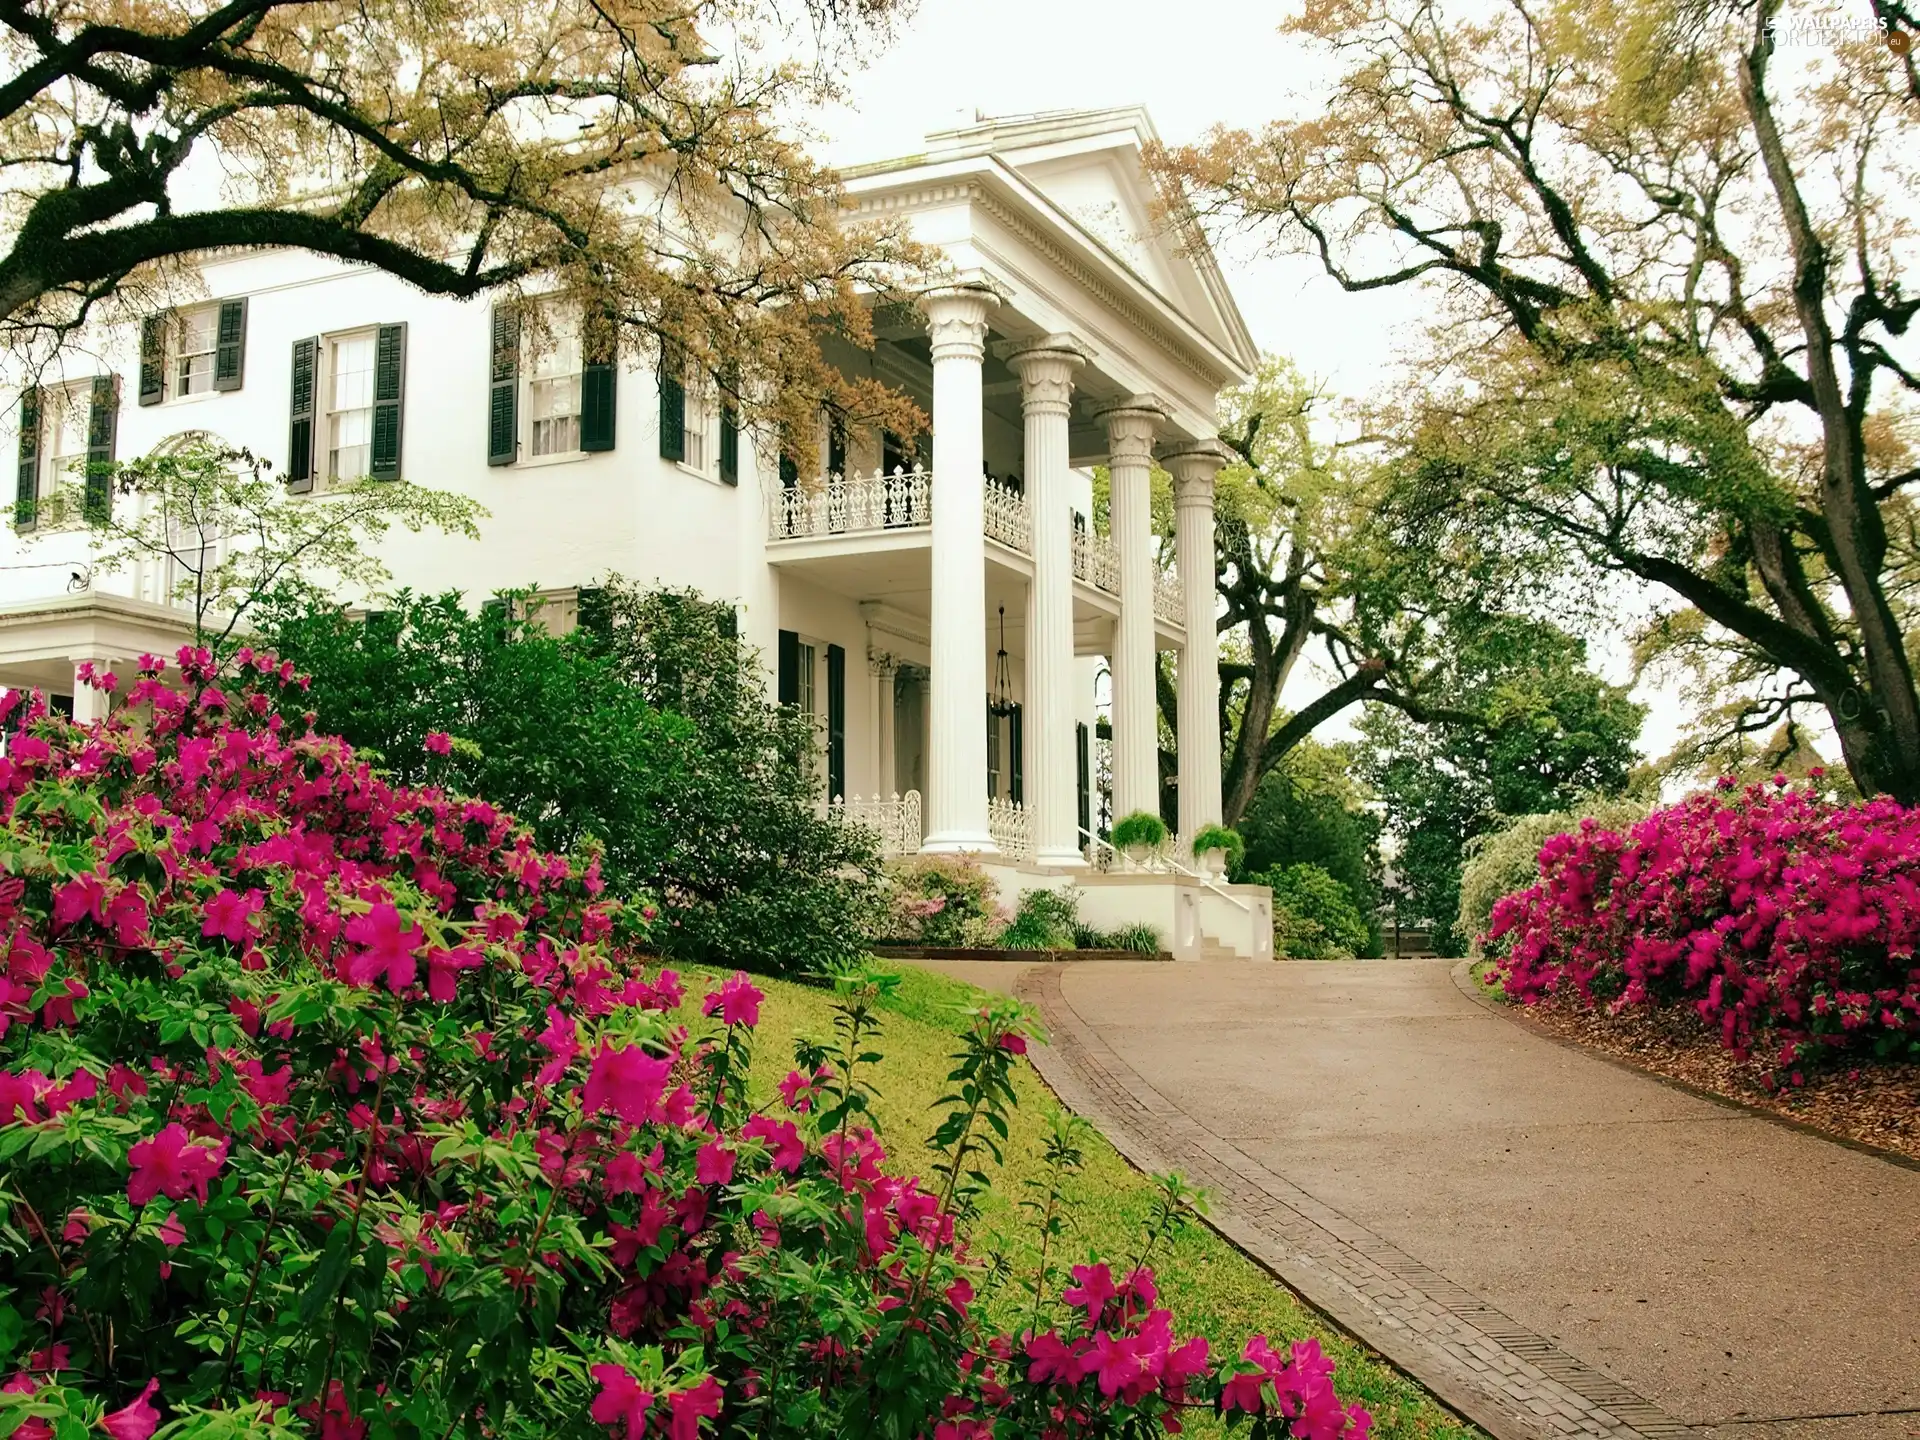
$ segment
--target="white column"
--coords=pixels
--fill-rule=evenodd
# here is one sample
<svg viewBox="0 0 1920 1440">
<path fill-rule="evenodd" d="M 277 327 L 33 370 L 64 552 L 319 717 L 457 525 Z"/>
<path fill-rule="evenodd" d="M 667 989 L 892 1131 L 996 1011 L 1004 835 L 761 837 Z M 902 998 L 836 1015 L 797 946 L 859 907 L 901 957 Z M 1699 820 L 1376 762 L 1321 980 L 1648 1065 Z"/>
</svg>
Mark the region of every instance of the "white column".
<svg viewBox="0 0 1920 1440">
<path fill-rule="evenodd" d="M 1113 785 L 1115 818 L 1137 811 L 1159 814 L 1158 749 L 1155 695 L 1156 650 L 1153 605 L 1154 572 L 1150 504 L 1152 448 L 1157 428 L 1167 417 L 1166 411 L 1148 397 L 1136 397 L 1102 413 L 1109 439 L 1111 533 L 1118 554 L 1120 611 L 1111 658 L 1113 677 Z"/>
<path fill-rule="evenodd" d="M 897 789 L 896 766 L 894 756 L 894 726 L 895 722 L 894 683 L 897 663 L 891 654 L 884 652 L 870 652 L 870 668 L 874 678 L 875 696 L 875 780 L 873 795 L 884 800 Z"/>
<path fill-rule="evenodd" d="M 997 851 L 989 831 L 984 700 L 986 696 L 982 362 L 988 315 L 998 301 L 991 291 L 979 286 L 956 286 L 929 292 L 921 300 L 929 322 L 933 375 L 933 444 L 931 565 L 930 698 L 926 852 Z"/>
<path fill-rule="evenodd" d="M 1215 477 L 1227 458 L 1224 448 L 1212 441 L 1173 450 L 1163 458 L 1175 481 L 1175 542 L 1186 642 L 1178 663 L 1177 737 L 1178 753 L 1178 813 L 1180 834 L 1188 840 L 1204 825 L 1222 821 L 1221 763 L 1218 712 L 1219 693 L 1214 506 Z"/>
<path fill-rule="evenodd" d="M 96 674 L 105 671 L 110 663 L 104 659 L 92 659 L 83 656 L 74 658 L 73 704 L 73 719 L 76 724 L 86 725 L 105 718 L 109 712 L 110 698 L 107 692 L 93 688 L 81 680 L 79 672 L 82 663 L 91 663 Z"/>
<path fill-rule="evenodd" d="M 1069 408 L 1074 372 L 1086 361 L 1084 353 L 1062 341 L 1054 340 L 1011 354 L 1009 364 L 1021 377 L 1026 483 L 1031 515 L 1033 572 L 1027 631 L 1027 669 L 1025 794 L 1033 828 L 1036 862 L 1046 867 L 1073 868 L 1084 864 L 1077 812 L 1077 765 L 1074 747 L 1074 653 L 1072 579 L 1072 507 L 1070 496 Z"/>
</svg>

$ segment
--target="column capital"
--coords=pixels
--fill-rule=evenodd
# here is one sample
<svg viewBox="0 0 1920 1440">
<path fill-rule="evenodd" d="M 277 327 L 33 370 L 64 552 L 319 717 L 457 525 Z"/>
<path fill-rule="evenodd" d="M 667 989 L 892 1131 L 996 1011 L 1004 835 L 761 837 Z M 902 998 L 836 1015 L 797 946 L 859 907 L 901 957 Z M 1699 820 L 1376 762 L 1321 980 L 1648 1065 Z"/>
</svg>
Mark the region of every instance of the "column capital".
<svg viewBox="0 0 1920 1440">
<path fill-rule="evenodd" d="M 962 284 L 942 287 L 923 292 L 917 301 L 927 318 L 933 359 L 966 358 L 978 361 L 983 358 L 988 315 L 1000 304 L 1000 297 L 985 284 Z"/>
<path fill-rule="evenodd" d="M 1143 464 L 1151 464 L 1153 443 L 1159 427 L 1169 419 L 1169 412 L 1157 398 L 1149 395 L 1136 395 L 1102 408 L 1095 415 L 1107 429 L 1110 460 Z"/>
<path fill-rule="evenodd" d="M 1063 415 L 1068 413 L 1073 386 L 1073 375 L 1088 362 L 1088 353 L 1067 336 L 1049 336 L 1037 342 L 1008 347 L 999 352 L 1022 381 L 1022 411 L 1028 414 L 1051 413 Z"/>
<path fill-rule="evenodd" d="M 1212 504 L 1216 474 L 1234 458 L 1225 445 L 1216 440 L 1181 441 L 1162 448 L 1160 461 L 1174 478 L 1176 504 L 1197 503 Z"/>
</svg>

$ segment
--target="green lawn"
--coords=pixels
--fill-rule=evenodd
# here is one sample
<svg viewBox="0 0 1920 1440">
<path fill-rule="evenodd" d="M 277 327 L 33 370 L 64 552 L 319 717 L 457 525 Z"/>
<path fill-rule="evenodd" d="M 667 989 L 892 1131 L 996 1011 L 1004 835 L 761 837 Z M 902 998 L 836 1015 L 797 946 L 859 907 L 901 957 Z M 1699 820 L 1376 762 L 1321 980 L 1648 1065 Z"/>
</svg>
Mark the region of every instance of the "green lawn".
<svg viewBox="0 0 1920 1440">
<path fill-rule="evenodd" d="M 1342 1396 L 1368 1405 L 1381 1440 L 1484 1440 L 1480 1431 L 1449 1416 L 1412 1382 L 1340 1334 L 1206 1226 L 1195 1223 L 1151 1258 L 1163 1295 L 1182 1333 L 1205 1332 L 1217 1348 L 1237 1350 L 1248 1335 L 1263 1332 L 1275 1341 L 1316 1335 L 1338 1362 L 1337 1381 Z M 943 1091 L 957 1013 L 981 1001 L 981 991 L 933 973 L 903 965 L 880 1044 L 878 1124 L 893 1166 L 925 1173 L 932 1103 Z M 1151 1184 L 1097 1134 L 1089 1136 L 1085 1168 L 1072 1184 L 1072 1212 L 1076 1227 L 1070 1259 L 1082 1259 L 1091 1250 L 1119 1266 L 1137 1256 L 1152 1197 Z M 1003 1171 L 983 1207 L 973 1246 L 1000 1254 L 1028 1288 L 1038 1260 L 1037 1237 L 1020 1205 L 1024 1180 L 1039 1173 L 1040 1136 L 1054 1101 L 1039 1077 L 1023 1063 L 1018 1079 L 1020 1109 L 1015 1117 Z M 755 1087 L 768 1093 L 788 1068 L 794 1035 L 827 1037 L 831 1026 L 830 992 L 764 979 L 767 996 L 756 1038 Z M 1204 1417 L 1187 1433 L 1210 1436 L 1221 1432 Z"/>
</svg>

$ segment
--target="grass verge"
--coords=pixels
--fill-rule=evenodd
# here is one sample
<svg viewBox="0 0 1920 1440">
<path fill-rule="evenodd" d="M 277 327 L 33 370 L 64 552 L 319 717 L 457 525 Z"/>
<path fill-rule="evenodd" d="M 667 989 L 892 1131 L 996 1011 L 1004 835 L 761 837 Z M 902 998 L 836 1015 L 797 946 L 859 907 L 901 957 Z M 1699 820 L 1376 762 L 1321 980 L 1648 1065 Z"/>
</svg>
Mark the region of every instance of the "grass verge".
<svg viewBox="0 0 1920 1440">
<path fill-rule="evenodd" d="M 1248 1335 L 1264 1333 L 1274 1342 L 1314 1336 L 1336 1360 L 1338 1391 L 1372 1410 L 1379 1440 L 1485 1440 L 1480 1431 L 1447 1413 L 1416 1384 L 1334 1329 L 1212 1230 L 1196 1221 L 1149 1258 L 1181 1333 L 1204 1332 L 1216 1348 L 1236 1353 Z M 925 1174 L 933 1103 L 943 1091 L 959 1015 L 985 998 L 971 986 L 912 966 L 888 967 L 901 977 L 879 1047 L 877 1125 L 893 1164 Z M 1016 1084 L 1020 1099 L 996 1184 L 982 1207 L 973 1244 L 1003 1262 L 1012 1278 L 999 1303 L 1012 1308 L 1018 1291 L 1029 1295 L 1038 1263 L 1037 1235 L 1018 1202 L 1027 1195 L 1026 1181 L 1039 1177 L 1041 1137 L 1055 1100 L 1030 1066 L 1021 1065 Z M 1070 1186 L 1073 1231 L 1065 1260 L 1076 1262 L 1095 1252 L 1118 1268 L 1138 1257 L 1154 1187 L 1096 1133 L 1089 1135 L 1085 1167 Z M 831 992 L 778 981 L 758 981 L 768 993 L 755 1039 L 755 1089 L 768 1095 L 787 1069 L 795 1036 L 827 1037 L 833 1016 Z M 1203 1437 L 1224 1433 L 1207 1417 L 1197 1417 L 1186 1433 Z M 1025 1317 L 1004 1314 L 1001 1321 L 1018 1326 Z"/>
</svg>

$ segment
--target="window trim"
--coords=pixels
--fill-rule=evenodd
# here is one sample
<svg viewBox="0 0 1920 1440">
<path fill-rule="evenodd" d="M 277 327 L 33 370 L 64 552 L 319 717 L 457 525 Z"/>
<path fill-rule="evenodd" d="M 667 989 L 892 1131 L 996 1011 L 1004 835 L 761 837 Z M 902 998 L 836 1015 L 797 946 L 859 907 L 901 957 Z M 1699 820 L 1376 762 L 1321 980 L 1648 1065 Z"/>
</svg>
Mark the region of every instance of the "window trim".
<svg viewBox="0 0 1920 1440">
<path fill-rule="evenodd" d="M 221 392 L 216 387 L 220 343 L 219 332 L 222 301 L 216 300 L 174 310 L 165 323 L 163 405 L 200 402 Z M 210 344 L 206 350 L 189 352 L 194 355 L 204 355 L 208 362 L 206 386 L 202 391 L 190 392 L 183 388 L 179 363 L 189 355 L 183 348 L 187 317 L 204 312 L 210 319 L 208 337 Z"/>
<path fill-rule="evenodd" d="M 79 461 L 80 473 L 72 476 L 66 483 L 84 485 L 90 449 L 90 431 L 94 380 L 89 378 L 40 386 L 39 446 L 35 502 L 50 500 L 58 491 L 60 482 L 56 479 L 55 466 L 56 458 L 54 440 L 59 428 L 53 421 L 69 412 L 72 402 L 77 400 L 81 443 L 78 453 L 63 458 Z"/>
<path fill-rule="evenodd" d="M 336 489 L 369 478 L 372 464 L 373 420 L 377 405 L 374 389 L 377 380 L 380 322 L 320 333 L 315 362 L 314 455 L 314 478 L 318 488 Z M 333 473 L 332 417 L 353 412 L 333 409 L 335 347 L 340 341 L 365 337 L 371 346 L 367 404 L 354 410 L 363 410 L 367 416 L 367 439 L 363 444 L 368 453 L 368 469 L 357 475 L 344 476 Z"/>
<path fill-rule="evenodd" d="M 523 322 L 520 330 L 517 383 L 518 387 L 517 465 L 523 467 L 543 467 L 586 460 L 595 452 L 584 449 L 584 398 L 586 367 L 585 343 L 579 320 L 575 317 L 571 339 L 576 348 L 577 367 L 570 374 L 577 387 L 573 416 L 575 423 L 575 448 L 542 455 L 534 454 L 532 401 L 534 384 L 568 377 L 556 375 L 536 375 L 528 328 Z M 530 304 L 559 308 L 559 302 L 535 299 Z M 555 324 L 555 317 L 549 316 L 546 322 L 550 331 Z"/>
</svg>

